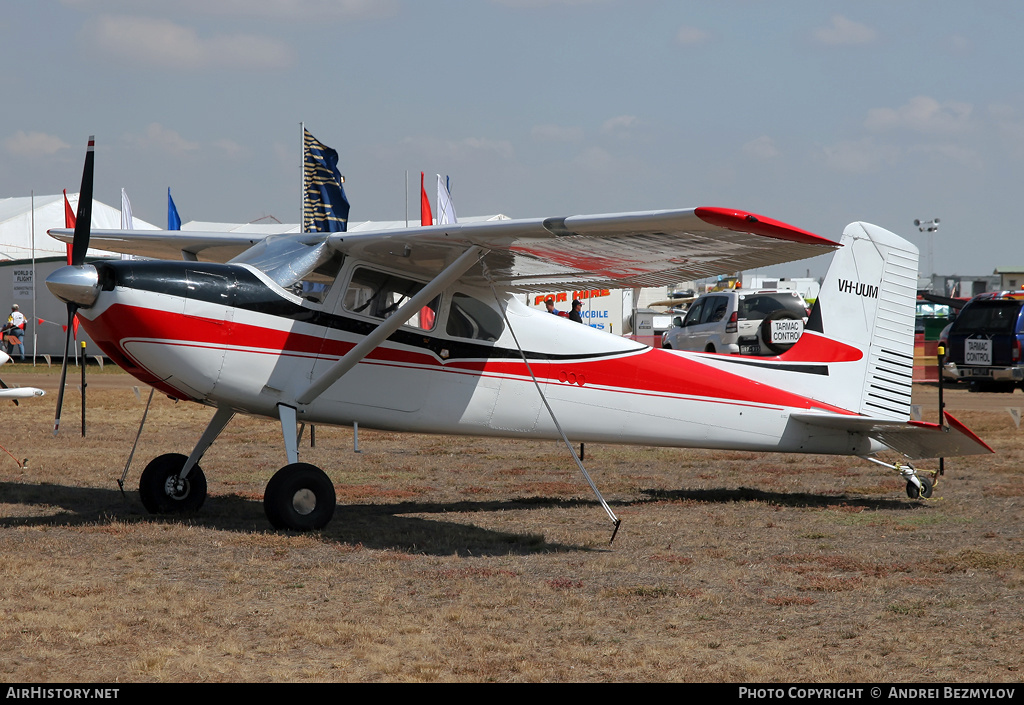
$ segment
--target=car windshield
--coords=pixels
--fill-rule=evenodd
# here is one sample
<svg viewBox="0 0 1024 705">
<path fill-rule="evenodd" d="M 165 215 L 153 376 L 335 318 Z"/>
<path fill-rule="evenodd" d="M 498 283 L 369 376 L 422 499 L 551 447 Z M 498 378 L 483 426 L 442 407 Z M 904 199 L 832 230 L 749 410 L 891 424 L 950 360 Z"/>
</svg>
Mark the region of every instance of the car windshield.
<svg viewBox="0 0 1024 705">
<path fill-rule="evenodd" d="M 1008 300 L 992 300 L 988 301 L 978 301 L 965 307 L 955 321 L 951 330 L 951 334 L 970 335 L 980 333 L 1011 333 L 1015 332 L 1018 315 L 1022 304 L 1018 301 Z"/>
<path fill-rule="evenodd" d="M 779 309 L 784 309 L 802 318 L 806 316 L 806 311 L 797 296 L 790 294 L 751 294 L 740 298 L 738 319 L 743 320 L 761 320 Z"/>
</svg>

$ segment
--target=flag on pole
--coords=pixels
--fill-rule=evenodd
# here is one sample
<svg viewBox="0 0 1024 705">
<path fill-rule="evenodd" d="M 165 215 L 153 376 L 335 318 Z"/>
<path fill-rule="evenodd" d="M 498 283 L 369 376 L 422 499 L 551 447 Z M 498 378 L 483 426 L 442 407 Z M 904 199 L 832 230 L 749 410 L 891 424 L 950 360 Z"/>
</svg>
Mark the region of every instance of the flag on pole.
<svg viewBox="0 0 1024 705">
<path fill-rule="evenodd" d="M 429 199 L 425 191 L 424 182 L 424 172 L 421 172 L 421 225 L 426 226 L 433 225 L 433 218 L 429 201 Z"/>
<path fill-rule="evenodd" d="M 65 228 L 74 230 L 76 219 L 75 212 L 71 207 L 67 197 L 66 190 L 64 190 L 65 214 Z M 67 263 L 70 265 L 72 261 L 72 243 L 66 243 Z"/>
<path fill-rule="evenodd" d="M 121 221 L 121 230 L 133 230 L 133 219 L 130 201 L 124 188 L 122 188 Z M 133 256 L 129 254 L 121 254 L 121 260 L 128 260 L 133 259 Z"/>
<path fill-rule="evenodd" d="M 133 230 L 133 219 L 130 201 L 124 188 L 122 188 L 121 221 L 121 230 Z"/>
<path fill-rule="evenodd" d="M 65 227 L 74 230 L 77 220 L 75 213 L 71 208 L 70 204 L 67 197 L 66 190 L 64 190 L 65 210 Z M 72 256 L 73 244 L 66 244 L 67 262 L 70 266 L 72 262 Z M 75 339 L 77 340 L 77 332 L 79 323 L 77 313 L 73 318 L 73 331 Z M 62 328 L 66 331 L 67 326 L 65 324 Z"/>
<path fill-rule="evenodd" d="M 437 174 L 437 182 L 438 224 L 449 224 L 458 222 L 454 206 L 451 199 L 450 188 L 447 176 L 443 182 L 441 176 Z"/>
<path fill-rule="evenodd" d="M 172 197 L 170 188 L 168 186 L 168 196 L 167 229 L 170 230 L 180 231 L 181 227 L 181 221 Z"/>
<path fill-rule="evenodd" d="M 303 128 L 303 163 L 304 167 L 303 232 L 343 232 L 347 230 L 350 206 L 343 187 L 344 179 L 337 168 L 338 154 L 335 150 L 323 144 L 314 138 L 309 131 Z"/>
</svg>

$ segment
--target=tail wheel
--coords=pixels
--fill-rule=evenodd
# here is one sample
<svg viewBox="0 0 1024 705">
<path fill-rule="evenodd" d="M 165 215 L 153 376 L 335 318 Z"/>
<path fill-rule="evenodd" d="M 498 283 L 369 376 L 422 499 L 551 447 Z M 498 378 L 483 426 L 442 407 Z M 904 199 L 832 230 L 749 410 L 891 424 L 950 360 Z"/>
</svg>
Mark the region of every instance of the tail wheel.
<svg viewBox="0 0 1024 705">
<path fill-rule="evenodd" d="M 920 490 L 913 482 L 908 481 L 906 489 L 908 497 L 912 499 L 923 498 L 927 499 L 931 497 L 933 493 L 933 481 L 929 478 L 925 476 L 917 476 L 921 484 Z"/>
<path fill-rule="evenodd" d="M 268 519 L 274 528 L 307 531 L 322 529 L 330 520 L 335 510 L 336 498 L 334 487 L 329 477 L 318 467 L 305 463 L 294 463 L 281 468 L 270 480 L 265 490 L 264 507 Z"/>
<path fill-rule="evenodd" d="M 186 455 L 172 453 L 159 456 L 149 463 L 141 475 L 139 487 L 141 501 L 148 512 L 154 514 L 186 513 L 198 510 L 204 502 L 207 492 L 207 482 L 204 474 L 198 465 L 194 466 L 185 478 L 179 477 L 187 459 Z"/>
</svg>

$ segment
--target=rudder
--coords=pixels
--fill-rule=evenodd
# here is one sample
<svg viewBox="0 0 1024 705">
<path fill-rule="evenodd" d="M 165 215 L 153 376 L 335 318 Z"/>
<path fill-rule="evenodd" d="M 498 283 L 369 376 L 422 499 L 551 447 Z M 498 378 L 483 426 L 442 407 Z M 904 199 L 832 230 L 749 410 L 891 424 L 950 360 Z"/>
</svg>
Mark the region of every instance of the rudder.
<svg viewBox="0 0 1024 705">
<path fill-rule="evenodd" d="M 845 228 L 841 242 L 842 246 L 836 253 L 824 280 L 806 329 L 861 350 L 864 357 L 860 361 L 829 364 L 829 391 L 814 396 L 835 405 L 871 417 L 906 421 L 910 415 L 914 352 L 914 334 L 918 249 L 906 240 L 880 227 L 856 221 Z"/>
</svg>

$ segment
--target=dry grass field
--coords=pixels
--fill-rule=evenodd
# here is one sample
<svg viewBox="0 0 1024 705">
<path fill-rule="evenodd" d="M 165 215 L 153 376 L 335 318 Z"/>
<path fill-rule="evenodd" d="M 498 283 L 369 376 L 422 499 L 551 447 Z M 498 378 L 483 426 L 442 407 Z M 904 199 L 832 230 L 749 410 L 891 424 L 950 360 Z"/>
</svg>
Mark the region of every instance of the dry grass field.
<svg viewBox="0 0 1024 705">
<path fill-rule="evenodd" d="M 57 377 L 28 374 L 23 367 L 1 370 L 5 382 L 43 385 L 49 397 L 3 406 L 0 444 L 27 467 L 0 452 L 0 676 L 7 682 L 551 681 L 893 682 L 1021 681 L 1024 664 L 1023 434 L 1006 408 L 1024 404 L 1024 396 L 948 393 L 948 407 L 999 451 L 993 456 L 949 461 L 932 500 L 910 501 L 896 474 L 857 459 L 587 445 L 585 463 L 624 524 L 610 547 L 611 526 L 564 448 L 557 443 L 403 435 L 362 430 L 356 455 L 350 429 L 318 427 L 316 449 L 304 438 L 301 459 L 324 467 L 336 483 L 339 509 L 325 532 L 303 535 L 272 531 L 262 511 L 263 486 L 284 460 L 276 421 L 237 417 L 203 460 L 211 494 L 200 514 L 162 519 L 146 515 L 135 492 L 140 471 L 152 456 L 190 450 L 212 411 L 156 398 L 123 494 L 117 487 L 144 407 L 127 376 L 112 372 L 90 376 L 88 436 L 79 436 L 79 395 L 70 391 L 61 436 L 50 435 Z M 920 388 L 926 418 L 934 418 L 934 389 Z"/>
</svg>

